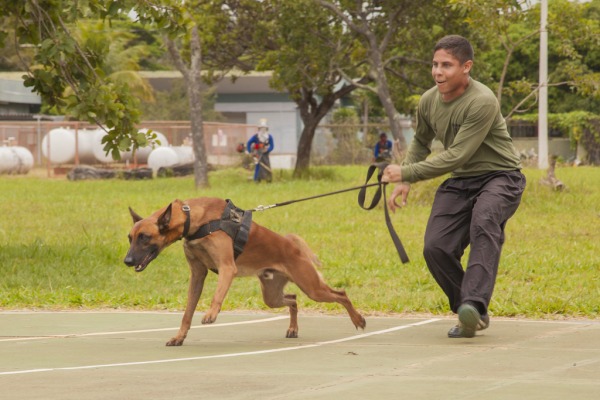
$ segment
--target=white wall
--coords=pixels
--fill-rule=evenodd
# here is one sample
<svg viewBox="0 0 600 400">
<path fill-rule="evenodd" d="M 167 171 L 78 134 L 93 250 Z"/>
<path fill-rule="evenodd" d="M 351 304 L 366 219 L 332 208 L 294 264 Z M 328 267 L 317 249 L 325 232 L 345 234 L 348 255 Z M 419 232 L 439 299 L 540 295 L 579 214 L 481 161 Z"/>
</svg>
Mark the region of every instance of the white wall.
<svg viewBox="0 0 600 400">
<path fill-rule="evenodd" d="M 273 134 L 274 146 L 273 154 L 283 153 L 287 154 L 291 153 L 295 154 L 297 149 L 297 144 L 300 136 L 298 119 L 299 117 L 297 112 L 295 103 L 284 103 L 268 102 L 264 103 L 216 103 L 215 110 L 221 112 L 245 112 L 246 116 L 246 124 L 259 125 L 261 119 L 266 119 L 269 127 L 269 133 Z"/>
</svg>

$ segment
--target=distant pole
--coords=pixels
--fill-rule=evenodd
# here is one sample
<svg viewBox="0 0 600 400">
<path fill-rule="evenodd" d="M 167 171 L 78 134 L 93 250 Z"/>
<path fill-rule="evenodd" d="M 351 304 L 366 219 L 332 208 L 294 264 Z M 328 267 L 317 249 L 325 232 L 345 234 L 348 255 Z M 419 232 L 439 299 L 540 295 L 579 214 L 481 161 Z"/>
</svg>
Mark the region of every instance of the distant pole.
<svg viewBox="0 0 600 400">
<path fill-rule="evenodd" d="M 543 169 L 547 169 L 549 165 L 548 162 L 548 81 L 548 34 L 547 30 L 548 8 L 548 0 L 541 0 L 540 46 L 539 77 L 539 98 L 538 121 L 538 168 Z"/>
</svg>

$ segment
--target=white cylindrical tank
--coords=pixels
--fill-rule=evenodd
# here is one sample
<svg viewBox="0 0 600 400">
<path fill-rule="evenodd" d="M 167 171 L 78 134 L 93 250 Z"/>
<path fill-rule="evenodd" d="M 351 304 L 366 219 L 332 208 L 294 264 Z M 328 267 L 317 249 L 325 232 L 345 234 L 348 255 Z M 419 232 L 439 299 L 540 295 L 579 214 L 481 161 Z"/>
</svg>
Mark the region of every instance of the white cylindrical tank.
<svg viewBox="0 0 600 400">
<path fill-rule="evenodd" d="M 147 162 L 148 166 L 152 169 L 155 175 L 160 167 L 169 167 L 175 165 L 179 163 L 179 158 L 176 152 L 172 148 L 168 147 L 158 147 L 149 154 Z"/>
<path fill-rule="evenodd" d="M 34 162 L 33 156 L 27 148 L 18 146 L 13 146 L 9 147 L 0 147 L 0 174 L 25 174 L 29 172 L 33 166 Z"/>
<path fill-rule="evenodd" d="M 56 128 L 49 131 L 44 137 L 42 141 L 42 152 L 44 156 L 49 159 L 52 164 L 59 164 L 74 163 L 77 153 L 80 163 L 93 163 L 95 159 L 93 151 L 93 130 L 89 130 L 83 129 L 77 130 L 77 138 L 75 135 L 76 130 L 63 128 Z M 47 148 L 49 143 L 50 149 Z"/>
<path fill-rule="evenodd" d="M 77 132 L 77 143 L 79 162 L 86 164 L 93 164 L 96 160 L 94 152 L 94 134 L 96 130 L 80 129 Z"/>
<path fill-rule="evenodd" d="M 138 164 L 148 164 L 149 156 L 153 150 L 162 147 L 168 147 L 169 143 L 165 135 L 153 129 L 152 133 L 156 135 L 156 140 L 160 141 L 160 144 L 156 143 L 154 147 L 150 146 L 143 147 L 138 149 L 136 153 L 136 160 Z M 132 156 L 132 152 L 130 151 L 128 152 L 121 152 L 121 157 L 123 161 L 133 161 Z M 141 133 L 146 133 L 149 129 L 144 128 L 137 131 Z"/>
<path fill-rule="evenodd" d="M 174 146 L 170 147 L 175 151 L 177 155 L 179 160 L 179 164 L 185 164 L 194 162 L 195 158 L 194 151 L 193 153 L 193 148 L 190 146 Z"/>
<path fill-rule="evenodd" d="M 75 154 L 76 150 L 75 145 L 75 136 L 73 131 L 65 128 L 56 128 L 49 131 L 44 137 L 42 141 L 42 153 L 51 163 L 56 164 L 72 163 L 75 158 Z"/>
</svg>

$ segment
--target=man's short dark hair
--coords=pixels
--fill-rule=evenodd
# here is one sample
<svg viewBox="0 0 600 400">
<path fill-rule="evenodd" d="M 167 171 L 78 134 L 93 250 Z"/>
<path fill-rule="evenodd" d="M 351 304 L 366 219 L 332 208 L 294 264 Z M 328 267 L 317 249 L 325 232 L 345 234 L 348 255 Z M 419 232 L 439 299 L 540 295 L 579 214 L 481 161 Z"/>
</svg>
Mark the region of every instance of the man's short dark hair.
<svg viewBox="0 0 600 400">
<path fill-rule="evenodd" d="M 467 61 L 474 59 L 474 52 L 472 47 L 469 41 L 465 38 L 461 36 L 457 35 L 448 35 L 439 40 L 436 44 L 434 48 L 434 53 L 439 50 L 442 49 L 446 51 L 458 59 L 461 64 L 463 64 Z"/>
</svg>

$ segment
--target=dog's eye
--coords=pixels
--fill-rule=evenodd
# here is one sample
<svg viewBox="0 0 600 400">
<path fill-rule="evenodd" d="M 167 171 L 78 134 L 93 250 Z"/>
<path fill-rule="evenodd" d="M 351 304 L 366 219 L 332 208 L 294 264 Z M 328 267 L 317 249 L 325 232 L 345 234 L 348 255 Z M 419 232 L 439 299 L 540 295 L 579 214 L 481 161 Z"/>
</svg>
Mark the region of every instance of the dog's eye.
<svg viewBox="0 0 600 400">
<path fill-rule="evenodd" d="M 148 243 L 150 240 L 150 236 L 146 235 L 146 234 L 141 233 L 138 235 L 138 239 L 137 239 L 139 243 L 144 244 Z"/>
<path fill-rule="evenodd" d="M 132 239 L 131 235 L 128 235 L 128 238 L 130 245 L 132 241 Z"/>
</svg>

